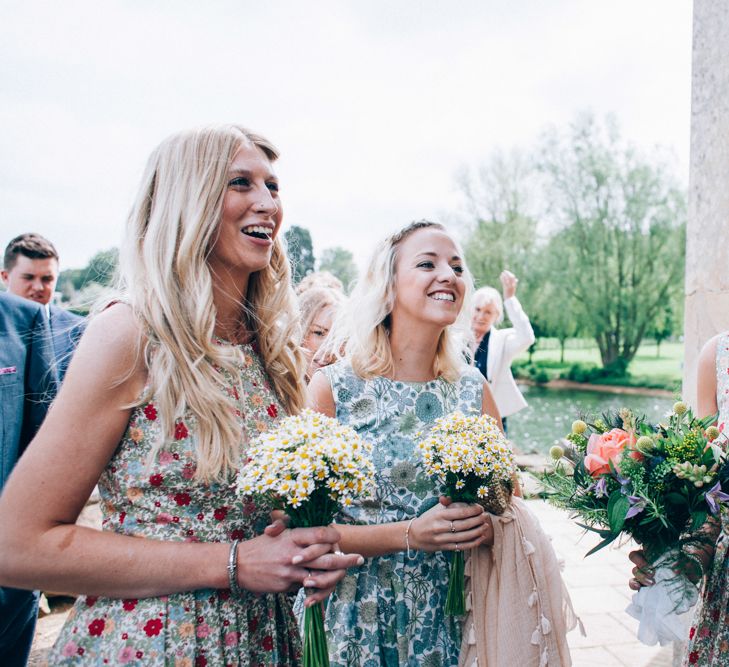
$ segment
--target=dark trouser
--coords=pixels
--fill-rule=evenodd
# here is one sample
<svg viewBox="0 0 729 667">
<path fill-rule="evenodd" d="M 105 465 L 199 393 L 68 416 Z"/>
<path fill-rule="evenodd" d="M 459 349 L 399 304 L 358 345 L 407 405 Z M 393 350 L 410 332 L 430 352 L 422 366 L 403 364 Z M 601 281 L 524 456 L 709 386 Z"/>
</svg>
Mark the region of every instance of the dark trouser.
<svg viewBox="0 0 729 667">
<path fill-rule="evenodd" d="M 507 425 L 507 417 L 502 417 L 502 421 L 503 429 L 505 435 L 508 434 Z"/>
<path fill-rule="evenodd" d="M 0 588 L 0 664 L 4 667 L 26 667 L 33 639 L 38 609 L 39 592 L 35 591 L 30 591 L 11 588 Z"/>
</svg>

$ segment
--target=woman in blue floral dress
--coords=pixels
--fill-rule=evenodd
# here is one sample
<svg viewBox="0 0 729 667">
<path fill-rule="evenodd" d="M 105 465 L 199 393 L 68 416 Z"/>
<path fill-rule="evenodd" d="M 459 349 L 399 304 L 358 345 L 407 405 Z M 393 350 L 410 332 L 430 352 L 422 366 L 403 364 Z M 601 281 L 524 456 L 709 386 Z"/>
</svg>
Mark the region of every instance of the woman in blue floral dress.
<svg viewBox="0 0 729 667">
<path fill-rule="evenodd" d="M 23 588 L 43 588 L 80 594 L 51 654 L 52 665 L 297 665 L 302 651 L 288 593 L 304 584 L 311 589 L 306 604 L 320 602 L 359 558 L 332 553 L 340 534 L 333 528 L 286 530 L 280 521 L 267 527 L 270 508 L 235 495 L 235 476 L 244 459 L 246 440 L 265 429 L 280 415 L 298 410 L 303 402 L 303 358 L 296 343 L 296 325 L 287 259 L 277 235 L 283 215 L 272 165 L 278 154 L 270 142 L 238 126 L 218 126 L 179 134 L 163 142 L 151 156 L 136 203 L 132 210 L 120 259 L 121 297 L 91 320 L 47 419 L 6 485 L 0 503 L 0 584 Z M 77 527 L 74 522 L 97 480 L 102 497 L 103 531 Z"/>
<path fill-rule="evenodd" d="M 362 568 L 348 572 L 327 603 L 326 622 L 332 666 L 340 667 L 419 666 L 457 666 L 461 642 L 460 619 L 444 615 L 449 573 L 449 551 L 472 548 L 491 538 L 489 518 L 478 505 L 440 505 L 438 489 L 424 473 L 416 443 L 437 417 L 458 410 L 471 415 L 485 411 L 499 418 L 491 395 L 479 371 L 466 365 L 454 331 L 457 325 L 468 326 L 460 315 L 470 282 L 460 250 L 441 225 L 424 221 L 412 224 L 380 244 L 362 283 L 357 286 L 328 343 L 332 351 L 346 350 L 345 358 L 315 374 L 309 389 L 311 406 L 350 425 L 373 444 L 378 486 L 373 498 L 349 510 L 340 520 L 341 548 L 370 557 Z"/>
</svg>

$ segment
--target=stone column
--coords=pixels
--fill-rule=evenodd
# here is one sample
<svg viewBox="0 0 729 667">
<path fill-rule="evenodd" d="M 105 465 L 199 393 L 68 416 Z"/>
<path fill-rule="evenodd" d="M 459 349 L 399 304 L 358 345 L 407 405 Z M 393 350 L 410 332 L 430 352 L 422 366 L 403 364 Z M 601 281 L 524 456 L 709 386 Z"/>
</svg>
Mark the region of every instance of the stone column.
<svg viewBox="0 0 729 667">
<path fill-rule="evenodd" d="M 692 68 L 691 141 L 685 288 L 685 307 L 683 396 L 694 406 L 696 398 L 696 373 L 697 357 L 704 343 L 715 334 L 729 329 L 729 2 L 725 0 L 694 0 Z"/>
</svg>

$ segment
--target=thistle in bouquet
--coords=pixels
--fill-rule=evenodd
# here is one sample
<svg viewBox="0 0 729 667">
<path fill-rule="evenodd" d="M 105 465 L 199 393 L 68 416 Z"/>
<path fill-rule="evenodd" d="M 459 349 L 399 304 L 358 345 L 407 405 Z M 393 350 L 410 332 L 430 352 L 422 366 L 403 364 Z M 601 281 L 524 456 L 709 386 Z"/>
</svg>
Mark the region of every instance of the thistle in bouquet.
<svg viewBox="0 0 729 667">
<path fill-rule="evenodd" d="M 288 514 L 290 528 L 328 526 L 342 507 L 350 506 L 355 500 L 370 495 L 374 484 L 374 468 L 371 457 L 372 446 L 361 438 L 352 428 L 342 425 L 338 421 L 307 409 L 298 415 L 290 416 L 279 421 L 276 427 L 253 440 L 247 454 L 247 460 L 239 475 L 238 490 L 242 496 L 262 496 L 276 508 Z M 305 608 L 303 667 L 327 667 L 329 662 L 323 619 L 323 608 L 319 606 Z"/>
<path fill-rule="evenodd" d="M 507 440 L 494 419 L 487 415 L 466 417 L 458 411 L 438 419 L 426 438 L 418 444 L 422 456 L 426 473 L 440 484 L 442 493 L 455 501 L 480 504 L 488 511 L 494 514 L 502 514 L 508 506 L 512 490 L 512 479 L 516 469 L 513 453 Z M 464 556 L 462 551 L 456 550 L 452 558 L 445 612 L 450 615 L 461 615 L 465 613 Z"/>
<path fill-rule="evenodd" d="M 551 503 L 571 511 L 582 521 L 581 526 L 600 535 L 601 541 L 588 555 L 604 547 L 622 535 L 629 536 L 641 545 L 656 574 L 656 585 L 637 596 L 628 611 L 640 619 L 639 638 L 647 643 L 665 642 L 680 638 L 687 613 L 697 600 L 697 589 L 688 574 L 700 579 L 701 562 L 697 555 L 710 539 L 703 528 L 710 517 L 722 511 L 729 496 L 722 489 L 722 477 L 726 468 L 725 439 L 712 424 L 716 417 L 697 419 L 683 402 L 677 402 L 664 423 L 653 426 L 627 409 L 605 415 L 591 423 L 579 419 L 574 423 L 565 448 L 554 446 L 552 454 L 556 461 L 554 469 L 542 476 Z"/>
</svg>

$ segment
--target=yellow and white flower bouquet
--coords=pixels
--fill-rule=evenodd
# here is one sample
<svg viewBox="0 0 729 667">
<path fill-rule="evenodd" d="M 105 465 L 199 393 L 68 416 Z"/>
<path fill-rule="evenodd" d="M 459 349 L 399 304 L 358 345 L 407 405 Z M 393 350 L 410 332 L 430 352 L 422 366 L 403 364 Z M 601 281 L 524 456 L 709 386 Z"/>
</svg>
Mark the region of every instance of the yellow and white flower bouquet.
<svg viewBox="0 0 729 667">
<path fill-rule="evenodd" d="M 247 452 L 247 461 L 239 473 L 238 490 L 241 496 L 262 496 L 289 516 L 291 528 L 329 525 L 340 508 L 351 505 L 355 500 L 370 495 L 374 485 L 374 468 L 371 456 L 372 446 L 361 438 L 352 428 L 340 424 L 337 420 L 306 409 L 298 415 L 290 416 L 279 421 L 275 428 L 260 435 L 252 441 Z M 321 607 L 309 607 L 305 609 L 303 663 L 305 667 L 321 667 L 329 664 Z"/>
<path fill-rule="evenodd" d="M 511 497 L 513 476 L 516 471 L 516 465 L 513 453 L 508 441 L 494 419 L 488 415 L 466 416 L 458 411 L 435 420 L 435 425 L 419 446 L 427 474 L 440 484 L 442 493 L 455 501 L 481 504 L 488 511 L 494 514 L 502 514 L 507 507 Z M 464 556 L 462 551 L 455 551 L 452 558 L 448 595 L 446 602 L 446 613 L 450 615 L 461 615 L 465 613 L 464 576 Z"/>
</svg>

